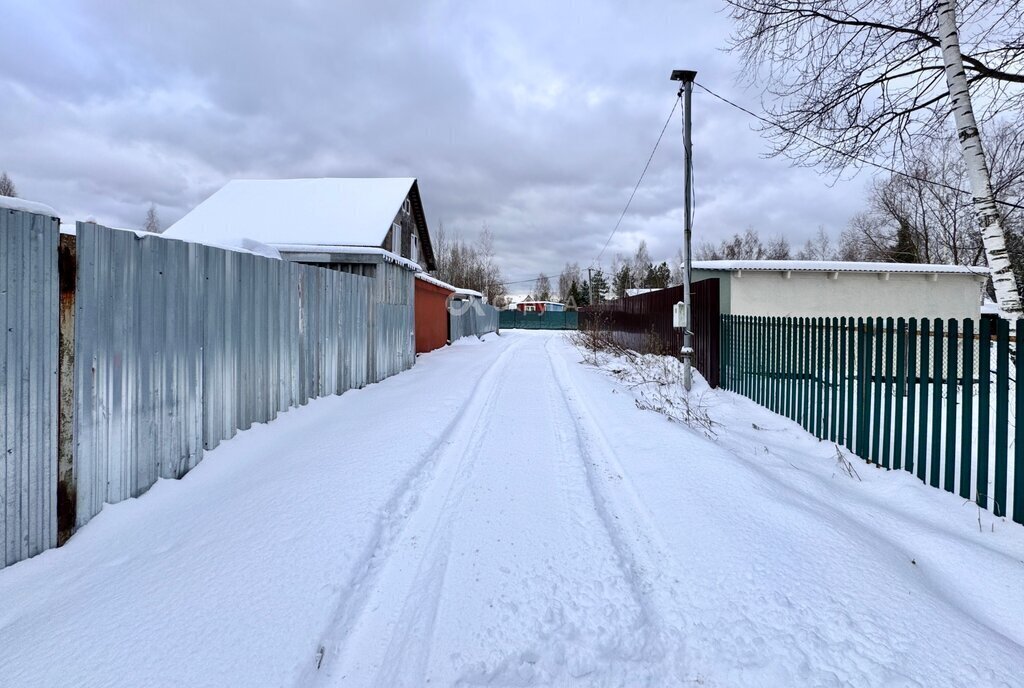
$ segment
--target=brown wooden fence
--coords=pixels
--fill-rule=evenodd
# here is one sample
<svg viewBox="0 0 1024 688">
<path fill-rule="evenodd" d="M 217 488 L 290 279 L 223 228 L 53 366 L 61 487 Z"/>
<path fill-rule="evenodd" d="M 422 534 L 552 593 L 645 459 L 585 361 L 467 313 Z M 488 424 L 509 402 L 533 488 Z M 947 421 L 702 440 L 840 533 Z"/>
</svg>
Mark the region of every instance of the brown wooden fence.
<svg viewBox="0 0 1024 688">
<path fill-rule="evenodd" d="M 580 309 L 580 329 L 603 327 L 614 333 L 618 342 L 624 346 L 645 353 L 669 354 L 678 355 L 682 346 L 682 332 L 672 327 L 672 309 L 675 304 L 683 301 L 683 286 L 678 286 L 614 300 Z M 713 387 L 719 386 L 720 356 L 719 336 L 720 318 L 719 279 L 707 279 L 691 284 L 694 343 L 694 365 Z"/>
</svg>

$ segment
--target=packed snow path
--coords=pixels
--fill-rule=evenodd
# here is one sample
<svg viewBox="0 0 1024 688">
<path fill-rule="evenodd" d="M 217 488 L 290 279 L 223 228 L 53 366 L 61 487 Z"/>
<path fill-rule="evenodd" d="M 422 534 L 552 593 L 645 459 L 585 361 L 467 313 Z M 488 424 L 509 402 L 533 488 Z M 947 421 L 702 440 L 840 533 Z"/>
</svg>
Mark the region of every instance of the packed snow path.
<svg viewBox="0 0 1024 688">
<path fill-rule="evenodd" d="M 894 686 L 1018 686 L 1024 679 L 1024 528 L 982 515 L 953 496 L 922 486 L 909 476 L 857 465 L 862 483 L 837 470 L 833 447 L 815 441 L 792 424 L 730 393 L 708 392 L 704 400 L 719 426 L 716 440 L 635 405 L 635 389 L 588 365 L 560 333 L 510 332 L 482 343 L 466 342 L 422 357 L 413 370 L 367 388 L 309 404 L 223 444 L 182 481 L 162 481 L 142 498 L 108 507 L 66 546 L 0 571 L 0 685 L 383 686 L 465 685 L 704 686 L 883 685 Z"/>
</svg>

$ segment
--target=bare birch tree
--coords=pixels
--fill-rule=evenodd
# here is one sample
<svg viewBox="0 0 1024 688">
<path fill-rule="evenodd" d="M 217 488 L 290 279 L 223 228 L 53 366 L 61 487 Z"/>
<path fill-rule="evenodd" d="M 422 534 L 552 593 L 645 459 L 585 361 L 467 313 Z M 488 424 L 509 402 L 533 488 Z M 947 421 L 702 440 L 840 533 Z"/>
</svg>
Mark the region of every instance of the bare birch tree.
<svg viewBox="0 0 1024 688">
<path fill-rule="evenodd" d="M 6 171 L 0 172 L 0 196 L 13 197 L 17 197 L 17 191 L 14 183 Z"/>
<path fill-rule="evenodd" d="M 1013 318 L 1022 314 L 997 204 L 992 193 L 978 124 L 1022 107 L 1024 75 L 1020 70 L 1024 55 L 1024 0 L 811 0 L 727 0 L 736 26 L 732 48 L 741 53 L 748 78 L 762 84 L 769 99 L 767 128 L 777 154 L 784 154 L 803 164 L 820 164 L 836 172 L 872 159 L 902 166 L 922 140 L 933 139 L 947 131 L 950 112 L 954 117 L 979 222 L 1000 308 Z M 962 10 L 959 24 L 955 6 Z"/>
<path fill-rule="evenodd" d="M 144 231 L 157 234 L 161 233 L 163 230 L 157 213 L 155 204 L 151 203 L 147 213 L 144 227 Z"/>
</svg>

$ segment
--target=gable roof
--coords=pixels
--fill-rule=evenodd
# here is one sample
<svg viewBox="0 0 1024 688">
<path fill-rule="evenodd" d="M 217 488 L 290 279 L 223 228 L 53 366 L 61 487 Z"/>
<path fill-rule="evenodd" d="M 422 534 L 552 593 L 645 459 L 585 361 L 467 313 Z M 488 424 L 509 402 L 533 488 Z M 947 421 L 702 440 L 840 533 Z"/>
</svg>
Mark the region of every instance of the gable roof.
<svg viewBox="0 0 1024 688">
<path fill-rule="evenodd" d="M 164 236 L 203 243 L 242 237 L 270 245 L 339 245 L 380 247 L 405 199 L 410 196 L 414 215 L 426 235 L 421 242 L 428 264 L 434 261 L 416 178 L 318 178 L 313 179 L 247 180 L 232 180 L 165 231 Z"/>
</svg>

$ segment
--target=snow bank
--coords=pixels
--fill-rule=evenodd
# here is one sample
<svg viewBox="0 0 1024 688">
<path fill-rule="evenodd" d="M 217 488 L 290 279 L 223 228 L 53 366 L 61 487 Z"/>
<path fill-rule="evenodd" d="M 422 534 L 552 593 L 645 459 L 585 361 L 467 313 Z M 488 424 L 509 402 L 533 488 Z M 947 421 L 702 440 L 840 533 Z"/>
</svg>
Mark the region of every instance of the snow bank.
<svg viewBox="0 0 1024 688">
<path fill-rule="evenodd" d="M 56 211 L 48 205 L 41 203 L 8 196 L 0 196 L 0 208 L 27 212 L 45 215 L 52 217 L 57 217 Z"/>
</svg>

